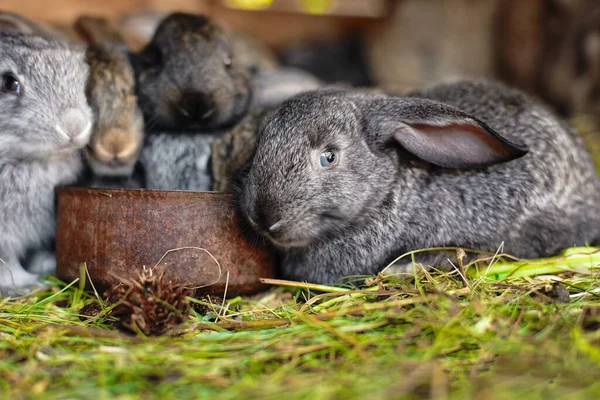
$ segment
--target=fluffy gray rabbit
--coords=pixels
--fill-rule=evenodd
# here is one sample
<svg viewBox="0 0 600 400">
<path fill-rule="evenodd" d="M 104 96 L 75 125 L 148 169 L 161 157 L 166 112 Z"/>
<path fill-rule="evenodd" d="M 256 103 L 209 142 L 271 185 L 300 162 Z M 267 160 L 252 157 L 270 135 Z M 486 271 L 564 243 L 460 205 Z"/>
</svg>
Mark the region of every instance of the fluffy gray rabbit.
<svg viewBox="0 0 600 400">
<path fill-rule="evenodd" d="M 55 226 L 54 191 L 57 186 L 74 182 L 82 168 L 80 150 L 88 143 L 92 125 L 92 114 L 85 97 L 85 88 L 89 73 L 85 58 L 84 51 L 60 41 L 49 40 L 36 36 L 2 32 L 0 36 L 0 68 L 1 74 L 0 103 L 0 223 L 2 230 L 0 240 L 0 294 L 12 293 L 36 284 L 38 276 L 26 271 L 19 260 L 24 257 L 27 250 L 39 248 L 53 238 Z"/>
<path fill-rule="evenodd" d="M 286 278 L 316 282 L 334 282 L 345 276 L 376 273 L 406 251 L 450 245 L 494 252 L 503 241 L 505 252 L 525 258 L 551 255 L 568 246 L 581 245 L 600 237 L 600 183 L 590 156 L 573 130 L 546 108 L 520 92 L 492 82 L 477 81 L 442 85 L 404 97 L 395 97 L 363 91 L 325 90 L 306 93 L 289 100 L 265 119 L 259 131 L 257 149 L 239 195 L 241 211 L 251 225 L 279 249 L 281 274 Z M 430 252 L 415 255 L 416 262 L 437 267 L 446 261 L 447 254 Z M 406 269 L 412 264 L 409 257 L 400 261 Z"/>
<path fill-rule="evenodd" d="M 253 63 L 247 52 L 242 51 L 231 33 L 206 16 L 181 13 L 175 13 L 170 15 L 161 22 L 149 44 L 134 57 L 139 100 L 142 110 L 150 125 L 159 125 L 162 129 L 175 130 L 187 129 L 202 130 L 213 130 L 230 126 L 240 120 L 246 113 L 251 104 L 253 91 L 252 73 L 261 69 L 260 62 Z"/>
</svg>

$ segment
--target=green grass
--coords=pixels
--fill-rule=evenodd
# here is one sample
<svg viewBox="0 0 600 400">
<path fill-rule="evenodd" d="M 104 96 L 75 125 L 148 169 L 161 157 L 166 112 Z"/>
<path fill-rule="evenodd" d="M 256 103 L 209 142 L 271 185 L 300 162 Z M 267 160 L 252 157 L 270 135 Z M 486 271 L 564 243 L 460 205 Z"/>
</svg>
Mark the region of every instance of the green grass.
<svg viewBox="0 0 600 400">
<path fill-rule="evenodd" d="M 186 322 L 168 335 L 157 337 L 128 336 L 112 328 L 102 318 L 81 322 L 78 313 L 83 305 L 100 301 L 92 294 L 81 291 L 78 281 L 68 285 L 52 281 L 48 290 L 17 299 L 0 299 L 0 398 L 13 399 L 95 398 L 215 398 L 358 399 L 421 398 L 444 399 L 588 399 L 600 397 L 600 287 L 596 268 L 600 268 L 599 249 L 581 248 L 558 258 L 525 263 L 494 262 L 490 268 L 466 266 L 464 281 L 457 272 L 431 274 L 418 270 L 413 281 L 400 281 L 391 277 L 372 278 L 365 289 L 322 288 L 320 293 L 299 284 L 295 287 L 276 285 L 269 291 L 252 297 L 207 301 L 209 311 L 205 316 L 193 312 Z"/>
</svg>

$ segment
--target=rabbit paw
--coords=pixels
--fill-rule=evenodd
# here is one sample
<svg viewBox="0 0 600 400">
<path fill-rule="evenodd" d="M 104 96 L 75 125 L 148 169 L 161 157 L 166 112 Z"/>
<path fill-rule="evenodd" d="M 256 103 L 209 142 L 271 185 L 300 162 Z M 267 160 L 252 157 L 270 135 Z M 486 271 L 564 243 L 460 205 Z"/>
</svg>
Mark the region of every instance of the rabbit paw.
<svg viewBox="0 0 600 400">
<path fill-rule="evenodd" d="M 384 276 L 392 276 L 396 278 L 412 278 L 415 274 L 421 267 L 416 263 L 408 262 L 410 263 L 401 263 L 393 264 L 384 269 L 381 273 Z"/>
<path fill-rule="evenodd" d="M 19 265 L 4 264 L 0 263 L 0 295 L 4 297 L 9 296 L 14 296 L 29 293 L 36 289 L 42 288 L 43 284 L 38 281 L 39 275 L 30 273 L 25 270 Z"/>
<path fill-rule="evenodd" d="M 54 252 L 46 251 L 39 251 L 33 256 L 27 269 L 30 272 L 34 274 L 47 275 L 54 273 L 56 269 L 56 257 Z"/>
<path fill-rule="evenodd" d="M 429 271 L 433 266 L 437 269 L 445 271 L 450 270 L 456 256 L 450 252 L 435 251 L 430 253 L 415 254 L 414 261 L 396 263 L 389 266 L 380 273 L 385 276 L 393 276 L 398 278 L 407 277 L 412 277 L 422 268 Z"/>
</svg>

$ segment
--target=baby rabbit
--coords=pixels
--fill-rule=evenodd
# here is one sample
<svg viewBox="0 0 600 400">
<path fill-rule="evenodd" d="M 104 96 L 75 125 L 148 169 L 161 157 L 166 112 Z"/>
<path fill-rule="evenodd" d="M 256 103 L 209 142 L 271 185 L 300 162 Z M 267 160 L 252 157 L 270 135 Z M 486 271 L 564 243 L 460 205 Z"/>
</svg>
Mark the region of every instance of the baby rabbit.
<svg viewBox="0 0 600 400">
<path fill-rule="evenodd" d="M 138 106 L 135 91 L 135 79 L 133 69 L 129 61 L 128 49 L 118 31 L 110 25 L 109 21 L 103 18 L 83 16 L 76 21 L 75 28 L 86 40 L 89 45 L 86 58 L 90 68 L 90 76 L 86 91 L 89 103 L 94 114 L 94 124 L 90 142 L 85 151 L 86 159 L 91 169 L 91 186 L 107 186 L 104 178 L 122 178 L 125 182 L 132 176 L 143 142 L 144 122 L 141 110 Z"/>
<path fill-rule="evenodd" d="M 25 271 L 19 260 L 30 249 L 35 249 L 52 240 L 55 227 L 54 202 L 54 187 L 74 182 L 82 168 L 80 150 L 88 143 L 92 125 L 92 114 L 85 97 L 85 87 L 89 72 L 83 51 L 62 41 L 48 40 L 38 36 L 9 32 L 0 32 L 0 72 L 2 70 L 0 92 L 0 223 L 2 230 L 0 241 L 0 290 L 3 295 L 14 293 L 37 283 L 37 275 Z"/>
<path fill-rule="evenodd" d="M 239 195 L 241 211 L 251 225 L 279 249 L 281 274 L 287 279 L 332 283 L 345 276 L 376 273 L 405 252 L 429 247 L 454 246 L 493 251 L 504 241 L 506 252 L 525 258 L 551 255 L 568 246 L 581 245 L 600 237 L 600 182 L 590 157 L 574 131 L 547 109 L 519 92 L 496 82 L 462 82 L 437 86 L 402 98 L 362 91 L 330 89 L 305 93 L 287 101 L 264 120 L 258 134 L 257 149 Z M 416 262 L 436 267 L 446 260 L 446 254 L 435 253 L 416 253 Z M 401 261 L 406 269 L 410 264 L 410 258 Z"/>
<path fill-rule="evenodd" d="M 177 130 L 185 129 L 202 130 L 221 129 L 230 126 L 240 120 L 247 112 L 252 100 L 252 85 L 251 74 L 263 68 L 258 56 L 253 60 L 251 51 L 241 51 L 240 46 L 231 34 L 212 20 L 205 16 L 180 13 L 175 13 L 170 15 L 161 22 L 149 44 L 135 57 L 135 65 L 140 106 L 150 125 L 158 124 L 162 129 Z"/>
</svg>

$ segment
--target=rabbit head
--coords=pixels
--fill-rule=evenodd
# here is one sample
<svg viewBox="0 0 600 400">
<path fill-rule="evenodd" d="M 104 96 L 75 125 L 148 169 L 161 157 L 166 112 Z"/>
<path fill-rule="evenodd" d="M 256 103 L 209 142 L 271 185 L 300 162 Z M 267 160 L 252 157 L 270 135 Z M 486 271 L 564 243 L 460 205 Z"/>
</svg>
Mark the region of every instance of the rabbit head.
<svg viewBox="0 0 600 400">
<path fill-rule="evenodd" d="M 399 175 L 408 174 L 413 163 L 423 163 L 446 168 L 464 169 L 481 168 L 518 158 L 528 152 L 525 148 L 510 142 L 473 116 L 445 104 L 425 99 L 396 97 L 364 92 L 349 92 L 333 90 L 308 92 L 290 99 L 266 118 L 259 131 L 257 149 L 242 187 L 241 198 L 241 211 L 253 227 L 277 245 L 284 248 L 305 247 L 355 223 L 388 201 Z M 407 189 L 406 196 L 412 196 Z"/>
<path fill-rule="evenodd" d="M 0 51 L 3 55 L 0 59 L 0 114 L 0 158 L 12 160 L 27 159 L 42 159 L 58 157 L 84 147 L 89 141 L 92 125 L 92 114 L 85 97 L 85 93 L 80 88 L 84 87 L 89 73 L 84 57 L 83 51 L 59 41 L 49 41 L 37 36 L 5 32 L 0 34 Z"/>
<path fill-rule="evenodd" d="M 206 16 L 176 13 L 167 17 L 158 27 L 151 41 L 136 57 L 136 70 L 140 103 L 146 118 L 168 129 L 209 129 L 225 127 L 238 121 L 246 112 L 250 104 L 252 93 L 248 70 L 244 68 L 233 53 L 230 37 L 220 26 Z"/>
<path fill-rule="evenodd" d="M 88 100 L 95 117 L 95 121 L 90 142 L 86 149 L 87 159 L 94 173 L 99 176 L 128 176 L 132 173 L 143 143 L 144 126 L 142 113 L 138 105 L 135 90 L 135 78 L 128 54 L 128 49 L 119 33 L 103 18 L 81 17 L 76 21 L 76 28 L 86 39 L 90 46 L 87 52 L 87 61 L 90 67 L 90 77 L 87 87 Z"/>
</svg>

